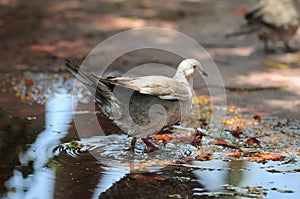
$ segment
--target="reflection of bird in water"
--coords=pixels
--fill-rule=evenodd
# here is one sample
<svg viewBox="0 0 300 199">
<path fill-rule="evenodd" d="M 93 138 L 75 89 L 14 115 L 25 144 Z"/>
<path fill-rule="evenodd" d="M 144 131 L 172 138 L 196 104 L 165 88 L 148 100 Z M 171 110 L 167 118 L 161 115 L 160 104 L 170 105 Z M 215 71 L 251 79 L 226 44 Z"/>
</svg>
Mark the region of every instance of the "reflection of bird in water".
<svg viewBox="0 0 300 199">
<path fill-rule="evenodd" d="M 79 66 L 69 61 L 66 62 L 67 69 L 83 83 L 95 96 L 95 98 L 102 112 L 118 126 L 124 132 L 133 137 L 130 150 L 134 152 L 136 139 L 138 137 L 142 138 L 143 142 L 153 150 L 159 149 L 153 145 L 147 138 L 159 132 L 165 127 L 173 125 L 181 120 L 190 113 L 191 109 L 193 78 L 195 71 L 200 71 L 204 76 L 208 75 L 203 71 L 200 63 L 194 59 L 186 59 L 181 62 L 178 67 L 175 75 L 172 79 L 164 76 L 147 76 L 131 78 L 127 77 L 117 77 L 99 78 L 85 71 L 80 70 Z"/>
<path fill-rule="evenodd" d="M 258 38 L 264 41 L 264 45 L 265 51 L 269 51 L 268 42 L 269 40 L 274 42 L 277 41 L 282 41 L 285 46 L 287 51 L 290 52 L 294 51 L 288 43 L 292 36 L 294 36 L 297 30 L 300 25 L 300 0 L 261 0 L 257 7 L 253 10 L 245 14 L 245 18 L 247 23 L 236 29 L 229 31 L 226 35 L 227 37 L 236 36 L 257 32 Z"/>
</svg>

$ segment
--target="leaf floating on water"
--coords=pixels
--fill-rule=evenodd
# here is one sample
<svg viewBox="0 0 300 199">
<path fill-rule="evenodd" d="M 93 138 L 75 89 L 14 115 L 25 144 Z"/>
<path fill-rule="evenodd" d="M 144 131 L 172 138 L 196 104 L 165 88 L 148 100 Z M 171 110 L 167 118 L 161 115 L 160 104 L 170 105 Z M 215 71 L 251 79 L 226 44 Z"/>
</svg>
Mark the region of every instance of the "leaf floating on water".
<svg viewBox="0 0 300 199">
<path fill-rule="evenodd" d="M 70 143 L 66 144 L 67 148 L 70 149 L 81 149 L 84 145 L 83 144 L 78 142 L 79 141 L 71 141 Z"/>
<path fill-rule="evenodd" d="M 272 168 L 274 169 L 268 169 L 265 171 L 272 173 L 279 173 L 283 172 L 279 170 Z"/>
<path fill-rule="evenodd" d="M 76 157 L 80 154 L 86 152 L 88 149 L 88 147 L 82 143 L 74 140 L 68 143 L 64 143 L 59 145 L 54 148 L 52 152 L 57 155 L 58 155 L 62 152 L 64 152 L 68 155 L 72 157 Z"/>
<path fill-rule="evenodd" d="M 265 66 L 274 68 L 284 70 L 289 68 L 289 66 L 284 64 L 279 63 L 270 61 L 265 61 L 264 64 Z"/>
<path fill-rule="evenodd" d="M 294 191 L 293 190 L 289 190 L 277 189 L 277 192 L 282 193 L 294 193 Z"/>
</svg>

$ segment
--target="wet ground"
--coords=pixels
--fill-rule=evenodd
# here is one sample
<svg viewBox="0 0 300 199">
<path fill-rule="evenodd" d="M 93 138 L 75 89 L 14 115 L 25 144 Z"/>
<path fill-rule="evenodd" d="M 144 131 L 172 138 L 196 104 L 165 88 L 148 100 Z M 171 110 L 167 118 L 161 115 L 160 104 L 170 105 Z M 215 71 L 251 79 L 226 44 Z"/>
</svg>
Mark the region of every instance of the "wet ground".
<svg viewBox="0 0 300 199">
<path fill-rule="evenodd" d="M 244 9 L 254 5 L 255 1 L 175 1 L 164 3 L 156 1 L 13 1 L 0 1 L 0 41 L 2 45 L 0 68 L 1 72 L 0 83 L 1 92 L 0 115 L 1 119 L 0 130 L 0 197 L 5 198 L 217 198 L 299 198 L 300 177 L 299 152 L 300 123 L 298 119 L 300 115 L 299 52 L 286 54 L 281 45 L 274 46 L 275 52 L 270 54 L 264 54 L 262 44 L 253 36 L 224 40 L 224 31 L 242 22 L 241 13 Z M 145 153 L 143 144 L 139 140 L 135 156 L 123 150 L 129 147 L 130 139 L 123 135 L 95 110 L 88 93 L 82 86 L 75 89 L 83 95 L 76 95 L 78 110 L 74 112 L 72 99 L 73 79 L 62 66 L 65 58 L 73 58 L 79 62 L 100 42 L 125 29 L 156 26 L 174 29 L 188 35 L 203 45 L 217 65 L 225 84 L 227 106 L 217 105 L 211 108 L 210 101 L 218 99 L 218 95 L 209 97 L 206 88 L 196 88 L 202 96 L 194 100 L 201 105 L 199 110 L 194 110 L 189 120 L 168 130 L 168 135 L 154 136 L 153 140 L 161 149 L 159 153 Z M 130 53 L 113 63 L 112 67 L 122 65 L 121 75 L 128 68 L 152 59 L 157 59 L 161 53 L 145 51 L 140 57 Z M 175 66 L 180 59 L 166 56 L 168 65 Z M 99 126 L 92 122 L 96 114 L 104 133 L 99 131 Z M 223 117 L 211 114 L 226 109 L 228 113 Z M 297 37 L 293 45 L 300 48 Z M 80 118 L 80 123 L 74 123 L 74 118 Z M 112 134 L 107 137 L 98 137 L 104 134 Z"/>
</svg>

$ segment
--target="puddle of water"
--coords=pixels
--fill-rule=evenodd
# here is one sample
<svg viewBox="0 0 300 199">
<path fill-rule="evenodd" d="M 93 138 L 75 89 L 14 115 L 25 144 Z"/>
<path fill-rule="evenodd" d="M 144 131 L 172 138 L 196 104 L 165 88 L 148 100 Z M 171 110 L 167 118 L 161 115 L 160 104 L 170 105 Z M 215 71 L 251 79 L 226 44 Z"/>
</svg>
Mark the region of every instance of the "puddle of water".
<svg viewBox="0 0 300 199">
<path fill-rule="evenodd" d="M 73 139 L 78 139 L 72 121 L 73 116 L 72 109 L 73 104 L 70 89 L 73 83 L 68 80 L 62 80 L 60 76 L 52 76 L 48 74 L 30 74 L 31 79 L 42 88 L 47 87 L 47 103 L 43 104 L 43 100 L 39 101 L 43 105 L 38 105 L 34 103 L 24 103 L 15 97 L 15 93 L 6 88 L 5 95 L 0 106 L 1 113 L 0 166 L 1 170 L 0 179 L 0 196 L 5 199 L 34 198 L 118 198 L 120 195 L 125 198 L 214 198 L 218 196 L 222 198 L 300 198 L 300 167 L 298 155 L 295 151 L 299 145 L 299 123 L 293 123 L 280 127 L 275 119 L 267 123 L 274 126 L 273 131 L 281 131 L 275 134 L 279 139 L 291 138 L 291 142 L 284 142 L 280 151 L 276 141 L 264 146 L 261 151 L 274 148 L 273 152 L 282 152 L 284 148 L 293 148 L 293 150 L 286 150 L 284 161 L 268 161 L 264 163 L 251 162 L 246 160 L 224 157 L 224 151 L 214 148 L 215 154 L 212 161 L 193 161 L 186 163 L 179 163 L 175 161 L 183 159 L 198 149 L 188 143 L 178 143 L 174 140 L 166 145 L 161 144 L 159 153 L 143 153 L 144 144 L 138 142 L 136 155 L 131 155 L 123 150 L 129 146 L 131 140 L 124 135 L 111 135 L 106 137 L 95 134 L 87 134 L 80 142 L 85 147 L 77 149 L 69 149 L 66 144 Z M 209 140 L 214 136 L 212 130 L 208 130 L 203 142 L 202 150 L 212 150 Z M 175 132 L 180 135 L 183 131 L 192 132 L 189 128 L 183 128 L 179 126 Z M 74 113 L 82 116 L 91 114 L 91 111 Z M 257 131 L 249 128 L 247 133 L 254 136 Z M 267 132 L 267 125 L 264 125 L 265 135 L 271 132 Z M 54 91 L 49 85 L 59 89 Z M 19 114 L 17 110 L 22 110 Z M 21 88 L 20 92 L 24 92 Z"/>
<path fill-rule="evenodd" d="M 274 173 L 270 172 L 270 168 L 277 168 L 277 163 L 271 162 L 264 164 L 245 161 L 238 161 L 226 162 L 215 160 L 217 161 L 203 162 L 193 162 L 191 166 L 194 168 L 193 172 L 198 179 L 200 183 L 204 185 L 205 190 L 200 190 L 195 192 L 196 195 L 231 195 L 247 197 L 282 198 L 296 198 L 300 195 L 299 184 L 300 186 L 299 175 L 300 174 L 295 172 L 287 174 L 286 172 Z M 293 167 L 299 168 L 299 163 Z"/>
</svg>

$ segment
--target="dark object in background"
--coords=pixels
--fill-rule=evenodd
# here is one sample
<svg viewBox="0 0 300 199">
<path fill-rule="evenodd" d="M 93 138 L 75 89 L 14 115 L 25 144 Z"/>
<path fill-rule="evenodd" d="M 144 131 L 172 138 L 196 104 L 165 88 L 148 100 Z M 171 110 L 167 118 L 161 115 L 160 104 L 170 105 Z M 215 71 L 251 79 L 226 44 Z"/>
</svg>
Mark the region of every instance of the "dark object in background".
<svg viewBox="0 0 300 199">
<path fill-rule="evenodd" d="M 228 31 L 226 37 L 238 36 L 252 33 L 256 32 L 259 39 L 264 40 L 264 47 L 265 51 L 269 51 L 268 41 L 276 42 L 277 41 L 282 41 L 284 44 L 288 52 L 292 52 L 296 50 L 291 48 L 288 42 L 295 34 L 300 25 L 300 0 L 261 0 L 257 7 L 253 10 L 245 14 L 246 23 L 235 29 Z"/>
</svg>

